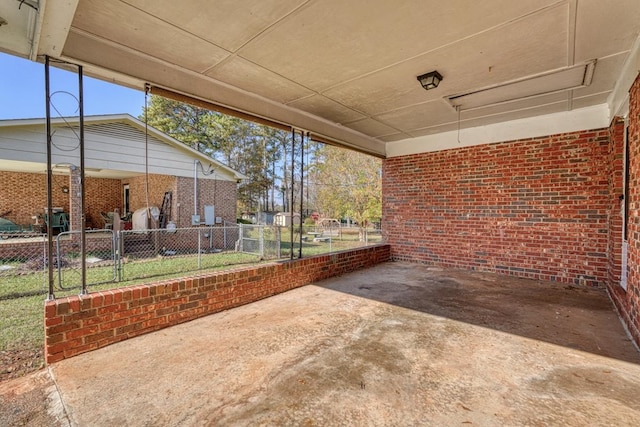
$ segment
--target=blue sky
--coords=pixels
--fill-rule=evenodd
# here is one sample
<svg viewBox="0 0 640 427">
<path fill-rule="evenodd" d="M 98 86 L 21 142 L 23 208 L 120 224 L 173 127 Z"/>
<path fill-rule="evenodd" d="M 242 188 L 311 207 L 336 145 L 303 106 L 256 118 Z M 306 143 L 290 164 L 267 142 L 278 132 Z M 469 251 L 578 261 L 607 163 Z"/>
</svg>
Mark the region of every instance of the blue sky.
<svg viewBox="0 0 640 427">
<path fill-rule="evenodd" d="M 7 119 L 36 118 L 45 117 L 45 88 L 44 65 L 6 54 L 0 52 L 0 120 Z M 84 116 L 91 115 L 128 113 L 135 117 L 141 115 L 144 104 L 144 92 L 131 89 L 94 79 L 86 76 L 83 81 L 84 91 Z M 69 116 L 77 115 L 78 78 L 77 74 L 58 69 L 51 66 L 50 80 L 53 103 L 62 115 Z M 51 116 L 56 118 L 59 114 L 52 108 Z"/>
</svg>

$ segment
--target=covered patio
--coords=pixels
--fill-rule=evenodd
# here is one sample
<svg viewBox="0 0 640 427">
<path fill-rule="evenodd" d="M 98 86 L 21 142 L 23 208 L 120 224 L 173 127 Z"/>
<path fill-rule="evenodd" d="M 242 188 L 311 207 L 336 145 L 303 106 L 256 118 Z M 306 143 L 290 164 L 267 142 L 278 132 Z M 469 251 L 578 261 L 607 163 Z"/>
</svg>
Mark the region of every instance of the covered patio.
<svg viewBox="0 0 640 427">
<path fill-rule="evenodd" d="M 0 385 L 0 408 L 12 408 L 9 413 L 0 412 L 4 420 L 44 420 L 47 425 L 208 425 L 367 425 L 372 426 L 515 425 L 636 425 L 640 415 L 640 356 L 626 334 L 604 291 L 554 283 L 389 261 L 374 267 L 302 287 L 257 302 L 202 318 L 55 363 L 47 371 Z M 46 407 L 29 407 L 28 400 L 47 401 Z"/>
<path fill-rule="evenodd" d="M 46 303 L 48 360 L 68 416 L 79 424 L 112 423 L 149 424 L 180 420 L 187 424 L 211 424 L 532 425 L 638 424 L 639 355 L 616 317 L 616 310 L 634 341 L 640 344 L 640 155 L 640 2 L 632 1 L 533 0 L 365 2 L 299 0 L 232 2 L 75 0 L 58 6 L 30 0 L 30 8 L 1 3 L 0 49 L 38 62 L 48 57 L 84 67 L 86 74 L 238 116 L 382 158 L 384 260 L 396 261 L 325 282 L 292 289 L 367 264 L 347 253 L 325 259 L 310 272 L 314 260 L 294 260 L 231 279 L 210 276 L 167 285 L 167 299 L 185 312 L 169 314 L 155 299 L 162 283 L 121 292 L 133 299 L 117 313 L 83 324 L 105 307 L 119 305 L 107 294 Z M 137 317 L 138 299 L 149 300 L 157 317 L 122 327 L 113 317 Z M 204 314 L 236 306 L 249 293 L 257 299 L 287 290 L 283 294 L 204 318 Z M 427 74 L 440 78 L 430 86 L 420 78 Z M 231 290 L 240 294 L 220 306 Z M 262 282 L 276 285 L 263 291 Z"/>
</svg>

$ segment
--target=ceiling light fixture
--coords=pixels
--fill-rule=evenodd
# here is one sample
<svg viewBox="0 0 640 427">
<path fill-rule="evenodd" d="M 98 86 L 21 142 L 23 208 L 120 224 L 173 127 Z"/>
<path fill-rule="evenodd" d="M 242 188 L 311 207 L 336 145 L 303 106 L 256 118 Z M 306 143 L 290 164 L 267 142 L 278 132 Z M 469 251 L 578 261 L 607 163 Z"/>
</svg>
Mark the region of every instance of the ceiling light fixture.
<svg viewBox="0 0 640 427">
<path fill-rule="evenodd" d="M 441 74 L 435 70 L 434 71 L 418 76 L 417 79 L 425 90 L 428 90 L 437 88 L 440 82 L 443 78 Z"/>
</svg>

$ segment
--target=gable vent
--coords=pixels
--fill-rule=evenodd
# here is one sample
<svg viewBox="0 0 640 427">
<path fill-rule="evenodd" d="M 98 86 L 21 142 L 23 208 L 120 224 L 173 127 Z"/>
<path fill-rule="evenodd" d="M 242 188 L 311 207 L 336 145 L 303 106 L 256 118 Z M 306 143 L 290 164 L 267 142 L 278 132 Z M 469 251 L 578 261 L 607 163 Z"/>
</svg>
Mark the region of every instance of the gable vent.
<svg viewBox="0 0 640 427">
<path fill-rule="evenodd" d="M 131 126 L 124 123 L 117 123 L 90 124 L 85 125 L 85 133 L 89 133 L 97 135 L 101 135 L 119 139 L 134 141 L 144 141 L 145 136 L 143 132 Z M 149 140 L 158 141 L 150 135 L 149 135 Z"/>
</svg>

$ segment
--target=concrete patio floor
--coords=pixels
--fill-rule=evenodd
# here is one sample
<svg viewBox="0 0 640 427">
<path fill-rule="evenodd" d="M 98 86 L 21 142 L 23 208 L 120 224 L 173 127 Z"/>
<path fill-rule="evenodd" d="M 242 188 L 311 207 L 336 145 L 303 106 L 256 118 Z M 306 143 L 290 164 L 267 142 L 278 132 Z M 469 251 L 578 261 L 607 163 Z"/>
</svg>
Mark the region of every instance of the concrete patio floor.
<svg viewBox="0 0 640 427">
<path fill-rule="evenodd" d="M 505 425 L 640 426 L 640 355 L 623 329 L 605 291 L 559 284 L 401 263 L 388 263 L 298 289 L 258 302 L 153 333 L 54 364 L 47 371 L 0 385 L 0 416 L 24 420 L 27 414 L 10 410 L 10 404 L 39 390 L 46 395 L 45 413 L 41 404 L 30 419 L 35 424 L 93 426 L 207 425 L 398 426 Z"/>
</svg>

